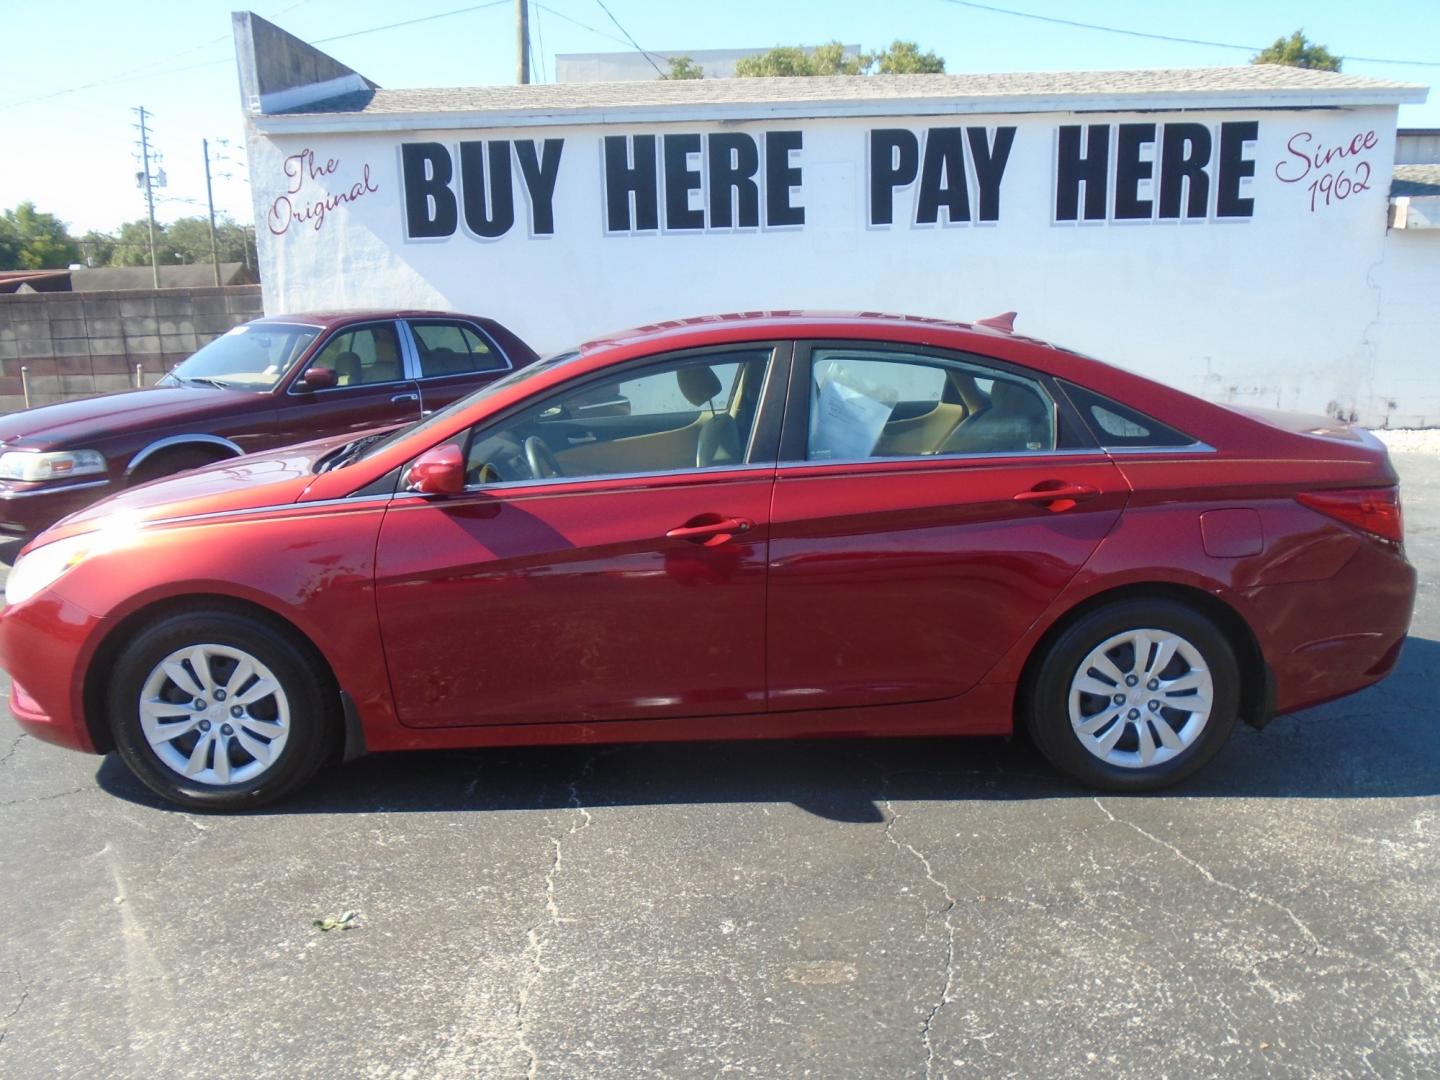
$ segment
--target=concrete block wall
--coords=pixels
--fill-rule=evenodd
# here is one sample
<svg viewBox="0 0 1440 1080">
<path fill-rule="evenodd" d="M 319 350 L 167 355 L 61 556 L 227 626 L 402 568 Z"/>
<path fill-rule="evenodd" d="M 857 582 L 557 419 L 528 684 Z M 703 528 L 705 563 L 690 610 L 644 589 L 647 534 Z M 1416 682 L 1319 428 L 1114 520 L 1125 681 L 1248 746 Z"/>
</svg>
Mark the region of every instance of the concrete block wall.
<svg viewBox="0 0 1440 1080">
<path fill-rule="evenodd" d="M 237 324 L 259 317 L 263 312 L 259 285 L 72 293 L 0 294 L 0 415 L 25 408 L 20 368 L 26 368 L 32 407 L 135 386 L 137 364 L 141 366 L 144 383 L 151 384 L 172 366 Z"/>
</svg>

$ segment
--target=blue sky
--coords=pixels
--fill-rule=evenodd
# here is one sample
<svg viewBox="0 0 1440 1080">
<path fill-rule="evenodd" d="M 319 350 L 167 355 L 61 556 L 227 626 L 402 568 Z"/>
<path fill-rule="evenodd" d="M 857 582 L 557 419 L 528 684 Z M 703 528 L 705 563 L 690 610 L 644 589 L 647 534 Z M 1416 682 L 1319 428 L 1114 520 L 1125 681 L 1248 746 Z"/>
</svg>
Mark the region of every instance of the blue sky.
<svg viewBox="0 0 1440 1080">
<path fill-rule="evenodd" d="M 30 198 L 80 231 L 110 228 L 143 214 L 143 199 L 134 186 L 132 106 L 143 105 L 153 113 L 154 136 L 169 182 L 158 212 L 163 221 L 204 211 L 201 138 L 230 139 L 234 161 L 216 183 L 217 204 L 241 220 L 251 218 L 243 168 L 243 135 L 228 18 L 236 0 L 186 0 L 182 3 L 116 3 L 112 0 L 0 0 L 0 33 L 7 45 L 0 77 L 0 209 Z M 1166 42 L 1032 21 L 940 0 L 605 0 L 614 17 L 648 50 L 731 48 L 842 40 L 872 49 L 895 38 L 910 39 L 944 56 L 951 72 L 1217 66 L 1248 62 L 1247 50 Z M 1262 45 L 1299 27 L 1339 54 L 1440 63 L 1440 5 L 1431 0 L 1308 0 L 1302 3 L 1226 0 L 1182 4 L 1110 0 L 995 0 L 995 6 L 1137 31 L 1250 46 Z M 329 42 L 321 47 L 384 87 L 466 85 L 512 81 L 514 70 L 513 2 Z M 473 6 L 475 0 L 256 0 L 258 13 L 305 40 L 316 41 Z M 596 0 L 531 0 L 535 79 L 553 78 L 555 53 L 621 50 L 625 40 Z M 1346 60 L 1347 73 L 1436 85 L 1440 68 Z M 1401 108 L 1401 126 L 1440 126 L 1440 96 L 1432 91 L 1429 103 Z"/>
</svg>

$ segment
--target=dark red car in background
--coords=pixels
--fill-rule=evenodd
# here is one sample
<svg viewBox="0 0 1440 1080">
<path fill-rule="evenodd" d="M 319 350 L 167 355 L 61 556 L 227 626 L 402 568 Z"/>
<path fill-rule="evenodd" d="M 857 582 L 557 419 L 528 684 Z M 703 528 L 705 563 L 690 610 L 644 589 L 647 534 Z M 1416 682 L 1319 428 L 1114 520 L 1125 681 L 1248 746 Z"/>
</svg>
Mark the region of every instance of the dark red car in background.
<svg viewBox="0 0 1440 1080">
<path fill-rule="evenodd" d="M 1239 719 L 1255 723 L 1369 686 L 1393 669 L 1408 629 L 1417 577 L 1404 556 L 1396 473 L 1373 435 L 1319 418 L 1251 415 L 1206 402 L 1123 370 L 1003 331 L 916 318 L 781 315 L 698 318 L 613 337 L 529 366 L 417 424 L 385 436 L 327 440 L 198 470 L 105 500 L 34 540 L 11 570 L 0 628 L 0 663 L 13 675 L 12 709 L 28 732 L 71 748 L 118 752 L 146 785 L 186 807 L 251 807 L 295 789 L 331 754 L 462 746 L 833 735 L 1001 735 L 1023 726 L 1053 763 L 1089 785 L 1136 791 L 1179 781 L 1215 756 Z"/>
<path fill-rule="evenodd" d="M 47 405 L 0 417 L 0 531 L 29 535 L 114 490 L 231 457 L 321 437 L 412 421 L 537 358 L 531 349 L 492 319 L 429 311 L 349 311 L 267 317 L 238 326 L 178 365 L 153 387 Z"/>
</svg>

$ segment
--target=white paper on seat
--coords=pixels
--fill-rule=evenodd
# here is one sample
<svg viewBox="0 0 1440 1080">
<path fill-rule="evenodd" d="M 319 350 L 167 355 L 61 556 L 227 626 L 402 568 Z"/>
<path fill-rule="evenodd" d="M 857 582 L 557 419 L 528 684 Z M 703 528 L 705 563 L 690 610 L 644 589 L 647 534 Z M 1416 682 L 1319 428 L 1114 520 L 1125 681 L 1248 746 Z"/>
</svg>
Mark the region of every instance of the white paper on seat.
<svg viewBox="0 0 1440 1080">
<path fill-rule="evenodd" d="M 834 365 L 817 396 L 809 443 L 809 459 L 862 459 L 870 456 L 891 414 L 895 401 L 893 392 L 881 387 L 867 387 L 848 377 L 844 369 Z"/>
</svg>

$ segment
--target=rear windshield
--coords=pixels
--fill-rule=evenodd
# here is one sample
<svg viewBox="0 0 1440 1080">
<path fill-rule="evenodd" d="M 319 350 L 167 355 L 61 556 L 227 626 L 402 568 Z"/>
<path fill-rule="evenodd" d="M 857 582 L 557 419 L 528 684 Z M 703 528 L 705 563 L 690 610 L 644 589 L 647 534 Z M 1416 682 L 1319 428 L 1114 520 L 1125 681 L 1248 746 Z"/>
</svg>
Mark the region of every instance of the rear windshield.
<svg viewBox="0 0 1440 1080">
<path fill-rule="evenodd" d="M 162 384 L 208 385 L 247 390 L 271 390 L 278 385 L 322 330 L 318 327 L 298 324 L 252 322 L 234 328 L 205 346 L 176 367 L 162 380 Z"/>
</svg>

